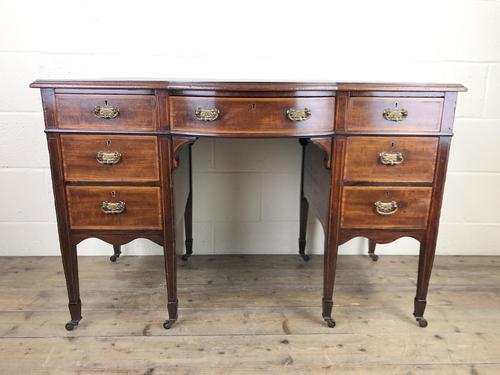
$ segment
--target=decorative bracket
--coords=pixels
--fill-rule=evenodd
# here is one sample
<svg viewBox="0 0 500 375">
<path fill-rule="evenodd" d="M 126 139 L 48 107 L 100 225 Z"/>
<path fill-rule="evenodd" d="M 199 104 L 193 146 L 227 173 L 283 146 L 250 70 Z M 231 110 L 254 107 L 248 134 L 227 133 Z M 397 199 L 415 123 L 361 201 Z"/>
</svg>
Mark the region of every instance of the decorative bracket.
<svg viewBox="0 0 500 375">
<path fill-rule="evenodd" d="M 172 145 L 173 143 L 172 152 L 172 170 L 176 169 L 178 167 L 179 163 L 179 154 L 183 147 L 189 144 L 193 144 L 198 138 L 197 137 L 187 136 L 172 136 Z"/>
<path fill-rule="evenodd" d="M 310 138 L 309 141 L 310 142 L 315 144 L 325 152 L 324 163 L 324 167 L 327 169 L 331 169 L 332 144 L 332 137 L 319 137 L 315 138 Z"/>
</svg>

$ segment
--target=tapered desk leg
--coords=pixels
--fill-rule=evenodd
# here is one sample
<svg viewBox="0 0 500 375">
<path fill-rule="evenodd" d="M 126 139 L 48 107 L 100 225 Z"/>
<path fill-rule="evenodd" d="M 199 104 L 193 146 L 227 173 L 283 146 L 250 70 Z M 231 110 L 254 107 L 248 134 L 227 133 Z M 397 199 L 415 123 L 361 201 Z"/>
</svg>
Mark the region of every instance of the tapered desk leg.
<svg viewBox="0 0 500 375">
<path fill-rule="evenodd" d="M 377 261 L 379 257 L 375 253 L 376 246 L 376 242 L 372 241 L 373 240 L 368 240 L 369 242 L 369 249 L 368 253 L 370 258 L 374 261 Z"/>
<path fill-rule="evenodd" d="M 61 246 L 62 258 L 67 287 L 69 304 L 68 302 L 71 319 L 65 326 L 66 330 L 71 331 L 78 325 L 82 317 L 81 314 L 81 303 L 79 289 L 78 263 L 77 260 L 77 250 L 76 246 Z"/>
<path fill-rule="evenodd" d="M 330 328 L 334 328 L 337 322 L 332 317 L 333 299 L 333 294 L 336 270 L 338 247 L 337 239 L 336 238 L 331 241 L 326 241 L 324 260 L 324 288 L 322 304 L 322 314 L 323 318 Z"/>
<path fill-rule="evenodd" d="M 119 245 L 113 245 L 114 253 L 110 258 L 111 263 L 112 262 L 116 262 L 116 260 L 120 257 L 121 253 L 121 246 Z"/>
<path fill-rule="evenodd" d="M 305 149 L 307 144 L 307 140 L 303 139 L 298 140 L 302 146 L 301 176 L 300 199 L 300 221 L 299 238 L 298 242 L 299 246 L 299 254 L 306 262 L 310 259 L 309 255 L 305 254 L 306 242 L 307 224 L 309 205 L 307 200 L 304 194 L 304 178 L 305 156 Z"/>
<path fill-rule="evenodd" d="M 177 283 L 176 272 L 176 255 L 175 250 L 174 215 L 173 192 L 172 175 L 173 169 L 172 165 L 174 160 L 172 148 L 172 139 L 169 137 L 159 137 L 161 154 L 162 172 L 162 201 L 164 217 L 163 220 L 163 227 L 164 239 L 163 243 L 164 257 L 164 263 L 166 275 L 167 291 L 167 300 L 168 320 L 164 321 L 163 328 L 170 329 L 178 317 Z"/>
<path fill-rule="evenodd" d="M 189 193 L 185 209 L 184 217 L 185 229 L 185 245 L 186 251 L 184 255 L 182 256 L 182 260 L 187 261 L 192 254 L 193 241 L 192 234 L 192 144 L 188 144 L 188 153 L 189 175 Z"/>
<path fill-rule="evenodd" d="M 421 243 L 420 248 L 418 271 L 417 290 L 414 302 L 414 312 L 413 314 L 421 327 L 425 328 L 428 324 L 427 320 L 423 317 L 426 306 L 426 300 L 433 263 L 434 259 L 436 243 L 436 237 L 431 239 L 426 239 Z"/>
</svg>

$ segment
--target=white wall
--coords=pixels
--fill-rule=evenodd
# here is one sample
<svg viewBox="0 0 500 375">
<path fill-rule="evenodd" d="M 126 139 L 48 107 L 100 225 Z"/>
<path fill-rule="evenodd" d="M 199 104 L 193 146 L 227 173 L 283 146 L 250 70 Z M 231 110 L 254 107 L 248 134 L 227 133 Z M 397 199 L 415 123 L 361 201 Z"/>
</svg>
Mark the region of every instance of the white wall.
<svg viewBox="0 0 500 375">
<path fill-rule="evenodd" d="M 339 80 L 457 82 L 465 84 L 470 92 L 460 95 L 438 246 L 439 254 L 500 254 L 500 0 L 362 1 L 179 1 L 52 1 L 0 0 L 0 255 L 58 255 L 58 244 L 39 91 L 27 87 L 36 78 L 141 78 L 267 80 Z M 296 253 L 298 225 L 299 146 L 291 140 L 201 140 L 194 146 L 195 192 L 195 253 Z M 415 254 L 418 246 L 414 240 L 403 240 L 380 248 L 396 254 Z M 145 241 L 136 241 L 124 247 L 127 254 L 160 253 L 160 248 Z M 311 219 L 309 249 L 316 253 L 322 252 L 322 233 L 318 223 Z M 82 254 L 110 254 L 110 247 L 94 239 L 81 244 Z M 366 251 L 365 240 L 358 239 L 342 247 L 343 253 L 357 253 Z"/>
</svg>

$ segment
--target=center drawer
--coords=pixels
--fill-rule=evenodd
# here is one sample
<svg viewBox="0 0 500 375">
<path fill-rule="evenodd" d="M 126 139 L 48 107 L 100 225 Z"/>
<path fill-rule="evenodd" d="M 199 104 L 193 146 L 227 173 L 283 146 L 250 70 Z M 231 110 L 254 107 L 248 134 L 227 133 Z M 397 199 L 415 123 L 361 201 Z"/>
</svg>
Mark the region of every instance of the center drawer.
<svg viewBox="0 0 500 375">
<path fill-rule="evenodd" d="M 67 199 L 71 229 L 105 229 L 158 230 L 162 228 L 161 197 L 159 187 L 136 187 L 114 186 L 67 186 Z"/>
<path fill-rule="evenodd" d="M 430 137 L 378 137 L 352 136 L 347 138 L 347 142 L 344 171 L 344 180 L 354 182 L 424 182 L 431 183 L 434 178 L 434 174 L 438 143 L 438 138 Z"/>
<path fill-rule="evenodd" d="M 157 137 L 153 136 L 88 135 L 61 135 L 61 145 L 65 180 L 70 181 L 102 181 L 109 182 L 113 181 L 146 182 L 159 181 L 159 163 Z"/>
<path fill-rule="evenodd" d="M 295 98 L 245 98 L 169 96 L 170 129 L 174 132 L 189 132 L 205 134 L 215 133 L 238 134 L 305 134 L 322 134 L 332 132 L 334 125 L 335 97 Z"/>
</svg>

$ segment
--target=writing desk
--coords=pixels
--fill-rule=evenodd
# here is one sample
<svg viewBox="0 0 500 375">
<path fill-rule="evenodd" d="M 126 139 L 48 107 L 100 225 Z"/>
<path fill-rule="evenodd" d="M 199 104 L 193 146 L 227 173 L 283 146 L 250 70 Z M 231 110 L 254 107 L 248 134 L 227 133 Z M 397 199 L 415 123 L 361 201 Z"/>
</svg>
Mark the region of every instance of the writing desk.
<svg viewBox="0 0 500 375">
<path fill-rule="evenodd" d="M 216 82 L 116 81 L 36 81 L 30 85 L 41 90 L 49 152 L 61 252 L 68 293 L 71 319 L 65 326 L 70 331 L 81 321 L 81 306 L 78 275 L 77 244 L 88 237 L 100 238 L 114 246 L 113 261 L 120 255 L 120 246 L 137 238 L 147 238 L 163 247 L 166 273 L 168 318 L 163 325 L 169 329 L 178 317 L 174 226 L 184 216 L 186 231 L 186 259 L 192 252 L 192 213 L 191 146 L 199 137 L 268 137 L 297 138 L 303 146 L 300 209 L 299 252 L 305 260 L 306 222 L 309 207 L 319 219 L 325 232 L 324 277 L 322 315 L 329 328 L 336 324 L 332 316 L 333 296 L 338 246 L 355 237 L 362 236 L 369 239 L 370 254 L 375 261 L 375 243 L 387 243 L 404 236 L 413 237 L 420 242 L 417 288 L 413 313 L 422 328 L 428 324 L 423 317 L 435 250 L 443 191 L 457 96 L 457 92 L 466 90 L 462 85 L 354 83 L 262 83 Z"/>
</svg>

